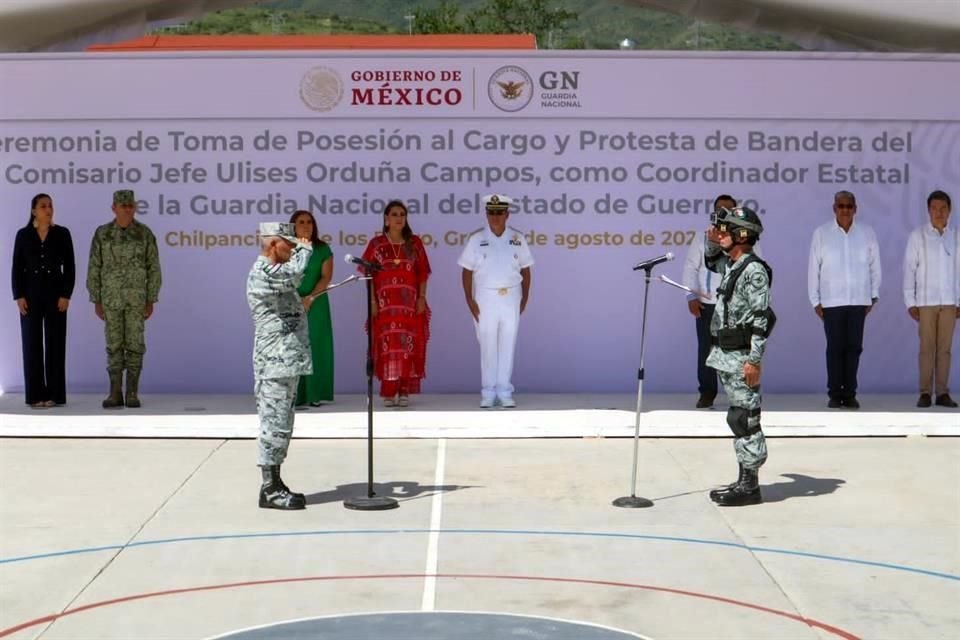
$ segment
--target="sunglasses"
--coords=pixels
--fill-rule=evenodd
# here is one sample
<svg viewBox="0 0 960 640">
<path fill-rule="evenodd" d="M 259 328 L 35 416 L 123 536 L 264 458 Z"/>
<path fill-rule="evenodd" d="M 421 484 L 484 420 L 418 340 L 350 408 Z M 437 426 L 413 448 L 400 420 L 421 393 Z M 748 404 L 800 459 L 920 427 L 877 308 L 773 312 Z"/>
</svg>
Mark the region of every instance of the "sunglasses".
<svg viewBox="0 0 960 640">
<path fill-rule="evenodd" d="M 502 215 L 506 215 L 507 212 L 502 210 L 496 211 L 491 211 L 489 210 L 485 212 L 488 215 L 498 216 Z"/>
<path fill-rule="evenodd" d="M 848 204 L 835 204 L 834 206 L 839 209 L 854 209 L 856 205 Z"/>
</svg>

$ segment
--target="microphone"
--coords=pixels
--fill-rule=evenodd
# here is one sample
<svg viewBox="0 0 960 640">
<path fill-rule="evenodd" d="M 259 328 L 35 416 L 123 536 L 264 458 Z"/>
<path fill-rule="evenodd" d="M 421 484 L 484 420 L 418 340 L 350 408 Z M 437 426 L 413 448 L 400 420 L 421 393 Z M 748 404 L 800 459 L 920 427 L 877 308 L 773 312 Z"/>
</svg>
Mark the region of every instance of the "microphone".
<svg viewBox="0 0 960 640">
<path fill-rule="evenodd" d="M 674 257 L 673 253 L 669 252 L 664 255 L 638 263 L 633 269 L 635 271 L 643 269 L 649 270 L 655 266 L 665 262 L 672 261 Z"/>
<path fill-rule="evenodd" d="M 344 261 L 349 264 L 356 264 L 363 267 L 368 270 L 377 271 L 383 270 L 384 267 L 380 263 L 365 260 L 359 257 L 356 257 L 348 253 L 344 257 Z"/>
</svg>

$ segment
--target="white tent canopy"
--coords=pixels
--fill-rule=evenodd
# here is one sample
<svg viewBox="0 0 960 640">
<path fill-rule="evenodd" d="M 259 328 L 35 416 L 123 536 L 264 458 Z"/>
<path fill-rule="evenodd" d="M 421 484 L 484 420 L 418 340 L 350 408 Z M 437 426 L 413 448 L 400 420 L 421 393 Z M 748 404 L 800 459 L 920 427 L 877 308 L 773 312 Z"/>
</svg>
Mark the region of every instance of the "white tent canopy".
<svg viewBox="0 0 960 640">
<path fill-rule="evenodd" d="M 661 10 L 705 21 L 725 23 L 746 29 L 779 34 L 807 49 L 939 52 L 960 52 L 960 0 L 619 0 L 625 4 Z"/>
<path fill-rule="evenodd" d="M 732 24 L 743 28 L 780 34 L 810 49 L 853 49 L 903 51 L 960 51 L 960 0 L 618 0 L 624 3 L 667 11 L 698 19 Z M 150 26 L 193 19 L 209 11 L 250 4 L 255 0 L 1 0 L 0 5 L 0 51 L 82 50 L 90 44 L 111 42 L 142 36 Z"/>
</svg>

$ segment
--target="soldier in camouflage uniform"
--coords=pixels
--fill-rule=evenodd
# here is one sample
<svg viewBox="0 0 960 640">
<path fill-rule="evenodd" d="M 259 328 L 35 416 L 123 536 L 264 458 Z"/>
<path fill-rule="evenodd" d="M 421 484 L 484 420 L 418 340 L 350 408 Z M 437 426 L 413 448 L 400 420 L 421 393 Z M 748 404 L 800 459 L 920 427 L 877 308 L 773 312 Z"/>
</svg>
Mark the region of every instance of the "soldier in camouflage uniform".
<svg viewBox="0 0 960 640">
<path fill-rule="evenodd" d="M 138 387 L 145 350 L 144 321 L 152 315 L 161 285 L 161 273 L 156 238 L 147 226 L 135 220 L 136 202 L 133 190 L 117 190 L 113 196 L 114 221 L 98 227 L 92 239 L 87 276 L 87 288 L 97 316 L 105 322 L 107 366 L 110 382 L 110 392 L 102 404 L 104 408 L 139 407 Z M 121 388 L 124 369 L 126 372 L 126 399 Z"/>
<path fill-rule="evenodd" d="M 259 496 L 259 507 L 289 510 L 306 508 L 304 494 L 292 492 L 280 478 L 280 466 L 286 457 L 294 424 L 294 408 L 299 376 L 312 374 L 312 362 L 306 315 L 297 290 L 312 251 L 310 240 L 296 240 L 294 224 L 281 222 L 268 222 L 259 224 L 262 252 L 248 274 L 246 292 L 254 323 L 255 335 L 253 357 L 256 402 L 260 422 L 258 463 L 262 472 L 262 484 Z"/>
<path fill-rule="evenodd" d="M 705 263 L 708 268 L 722 275 L 716 307 L 710 327 L 713 345 L 706 361 L 707 365 L 716 369 L 728 396 L 729 404 L 727 422 L 735 437 L 734 447 L 740 470 L 738 481 L 710 492 L 711 499 L 721 506 L 737 506 L 760 503 L 762 499 L 759 486 L 758 471 L 767 459 L 767 449 L 760 422 L 761 408 L 760 380 L 762 359 L 767 339 L 775 318 L 769 305 L 772 273 L 766 263 L 754 255 L 753 247 L 763 230 L 759 215 L 747 208 L 720 209 L 714 214 L 705 249 Z"/>
</svg>

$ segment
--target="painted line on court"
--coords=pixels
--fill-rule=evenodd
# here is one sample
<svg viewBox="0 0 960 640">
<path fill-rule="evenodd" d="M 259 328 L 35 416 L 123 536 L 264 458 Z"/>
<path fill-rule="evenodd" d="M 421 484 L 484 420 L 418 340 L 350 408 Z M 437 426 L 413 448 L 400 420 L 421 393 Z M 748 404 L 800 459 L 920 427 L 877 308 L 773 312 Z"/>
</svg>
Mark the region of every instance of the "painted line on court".
<svg viewBox="0 0 960 640">
<path fill-rule="evenodd" d="M 425 568 L 425 580 L 421 603 L 421 611 L 434 611 L 436 598 L 436 575 L 438 571 L 438 564 L 440 527 L 442 515 L 442 508 L 443 490 L 434 492 L 432 499 L 430 523 Z M 434 487 L 442 487 L 445 473 L 446 440 L 442 438 L 438 440 L 434 483 Z"/>
<path fill-rule="evenodd" d="M 897 564 L 794 550 L 752 546 L 728 541 L 680 537 L 608 532 L 590 532 L 550 530 L 468 529 L 410 529 L 317 530 L 194 536 L 138 541 L 123 545 L 110 545 L 4 558 L 0 558 L 0 565 L 96 552 L 159 545 L 193 542 L 285 537 L 353 535 L 412 534 L 505 535 L 595 537 L 705 545 L 737 549 L 758 553 L 769 553 L 873 567 L 919 574 L 954 581 L 960 581 L 960 575 Z"/>
<path fill-rule="evenodd" d="M 846 640 L 861 640 L 857 635 L 823 622 L 788 612 L 734 599 L 697 592 L 642 584 L 597 580 L 556 577 L 484 574 L 453 574 L 436 574 L 435 578 L 491 580 L 505 580 L 562 583 L 635 589 L 683 596 L 721 603 L 762 612 L 799 622 Z M 334 576 L 314 576 L 250 581 L 174 589 L 138 594 L 91 603 L 31 620 L 0 630 L 0 638 L 35 626 L 54 622 L 59 619 L 95 609 L 135 601 L 174 595 L 260 586 L 295 583 L 350 580 L 423 579 L 423 574 L 379 574 L 375 575 Z"/>
<path fill-rule="evenodd" d="M 587 621 L 528 614 L 506 613 L 505 612 L 456 610 L 445 609 L 438 612 L 428 612 L 404 610 L 348 613 L 314 616 L 285 620 L 238 629 L 211 637 L 205 640 L 220 640 L 227 639 L 237 634 L 270 629 L 294 623 L 321 621 L 333 619 L 340 620 L 347 620 L 354 618 L 377 616 L 406 615 L 430 616 L 432 614 L 453 614 L 471 616 L 507 617 L 539 621 L 543 620 L 565 624 L 576 625 L 606 630 L 628 636 L 632 636 L 641 640 L 656 640 L 648 636 L 602 624 Z"/>
</svg>

